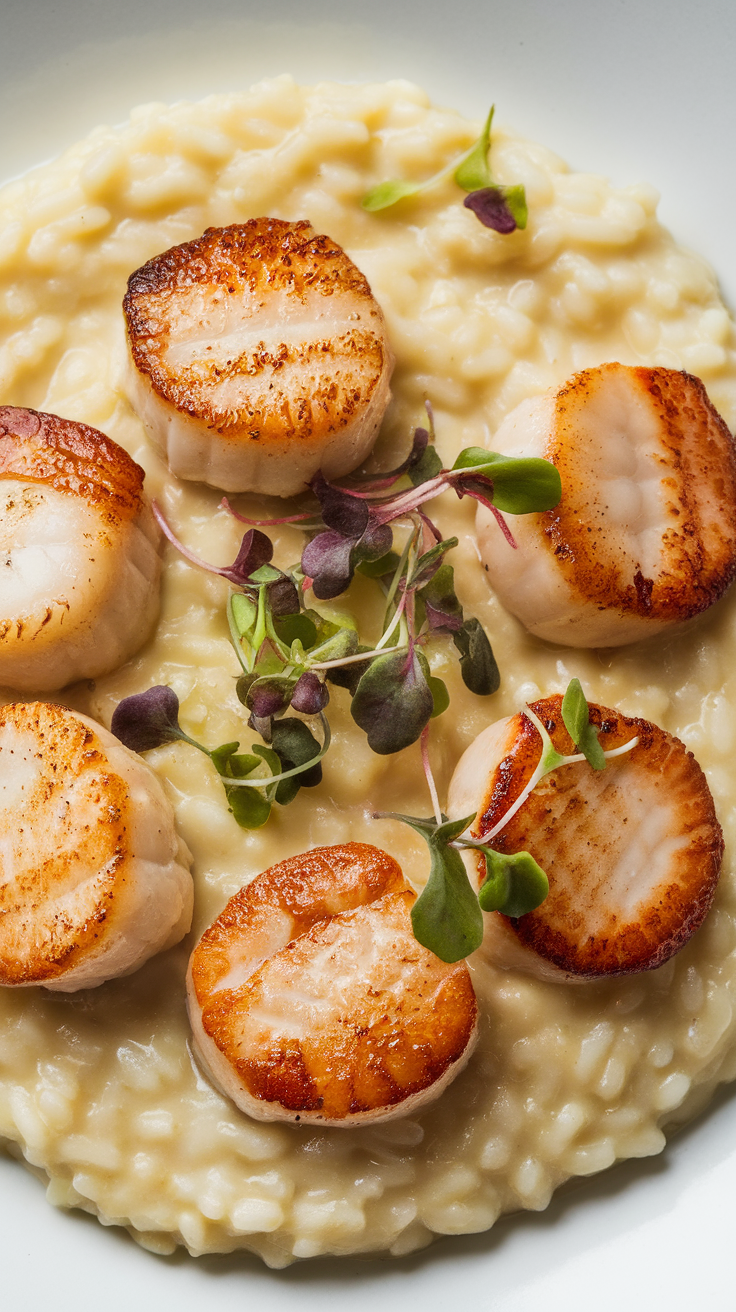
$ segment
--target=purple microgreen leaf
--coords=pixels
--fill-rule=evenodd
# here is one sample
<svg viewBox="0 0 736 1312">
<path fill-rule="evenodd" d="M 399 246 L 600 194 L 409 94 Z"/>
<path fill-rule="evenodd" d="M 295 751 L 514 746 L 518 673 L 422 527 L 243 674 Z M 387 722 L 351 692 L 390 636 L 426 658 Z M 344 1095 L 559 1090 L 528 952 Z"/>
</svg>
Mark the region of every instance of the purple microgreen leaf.
<svg viewBox="0 0 736 1312">
<path fill-rule="evenodd" d="M 455 633 L 463 627 L 463 610 L 454 590 L 454 571 L 452 566 L 444 563 L 437 571 L 431 581 L 421 589 L 419 596 L 424 604 L 427 621 L 431 632 Z"/>
<path fill-rule="evenodd" d="M 389 525 L 377 521 L 372 512 L 364 533 L 355 545 L 355 560 L 373 562 L 385 557 L 392 547 L 393 543 L 393 534 Z"/>
<path fill-rule="evenodd" d="M 273 555 L 273 545 L 269 537 L 256 529 L 250 529 L 244 536 L 236 559 L 230 567 L 217 571 L 236 585 L 243 586 L 249 582 L 252 574 L 270 561 Z"/>
<path fill-rule="evenodd" d="M 294 680 L 273 675 L 259 678 L 252 682 L 248 688 L 246 695 L 245 704 L 258 719 L 266 719 L 279 714 L 287 708 L 290 702 L 294 686 Z"/>
<path fill-rule="evenodd" d="M 461 672 L 464 682 L 470 691 L 480 696 L 490 695 L 498 690 L 500 683 L 500 673 L 487 637 L 477 618 L 470 618 L 464 622 L 463 627 L 452 635 L 456 648 L 461 652 Z"/>
<path fill-rule="evenodd" d="M 453 175 L 455 183 L 468 193 L 492 186 L 492 177 L 488 161 L 488 156 L 490 145 L 491 126 L 494 114 L 495 106 L 492 105 L 480 136 L 458 166 Z"/>
<path fill-rule="evenodd" d="M 351 494 L 327 481 L 319 471 L 310 482 L 310 486 L 319 500 L 323 519 L 327 528 L 355 541 L 361 537 L 365 530 L 369 519 L 369 509 L 364 500 Z"/>
<path fill-rule="evenodd" d="M 416 652 L 401 650 L 375 658 L 358 684 L 351 706 L 351 712 L 356 722 L 367 734 L 369 746 L 378 754 L 392 754 L 416 741 L 432 713 L 434 701 Z"/>
<path fill-rule="evenodd" d="M 268 602 L 274 619 L 289 616 L 297 616 L 300 611 L 300 605 L 299 594 L 292 578 L 285 573 L 281 573 L 278 578 L 268 585 Z"/>
<path fill-rule="evenodd" d="M 314 715 L 324 710 L 329 700 L 329 693 L 323 681 L 312 671 L 305 671 L 297 681 L 291 699 L 291 705 L 293 709 L 304 715 Z"/>
<path fill-rule="evenodd" d="M 473 191 L 464 199 L 464 206 L 472 211 L 483 225 L 503 235 L 507 235 L 514 232 L 517 228 L 517 222 L 510 208 L 502 188 L 495 186 L 486 186 L 481 189 Z"/>
<path fill-rule="evenodd" d="M 170 687 L 158 685 L 151 688 L 142 693 L 127 697 L 118 704 L 112 716 L 111 731 L 127 748 L 138 753 L 151 750 L 162 745 L 182 739 L 190 741 L 180 728 L 178 720 L 179 702 L 177 695 Z"/>
<path fill-rule="evenodd" d="M 304 574 L 312 580 L 312 587 L 317 598 L 323 600 L 330 600 L 345 591 L 351 580 L 353 571 L 352 560 L 353 541 L 332 530 L 328 530 L 319 534 L 306 545 L 302 554 L 301 563 Z"/>
</svg>

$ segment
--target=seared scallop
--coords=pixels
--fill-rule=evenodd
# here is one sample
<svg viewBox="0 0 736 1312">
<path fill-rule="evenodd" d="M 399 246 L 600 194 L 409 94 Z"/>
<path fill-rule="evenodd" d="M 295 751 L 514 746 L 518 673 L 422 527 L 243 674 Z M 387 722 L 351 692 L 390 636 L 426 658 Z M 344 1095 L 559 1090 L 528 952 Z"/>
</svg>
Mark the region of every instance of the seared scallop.
<svg viewBox="0 0 736 1312">
<path fill-rule="evenodd" d="M 711 904 L 720 870 L 724 842 L 711 795 L 701 768 L 679 740 L 648 721 L 627 717 L 601 706 L 590 705 L 590 721 L 600 729 L 599 740 L 605 752 L 638 739 L 632 750 L 608 761 L 605 770 L 594 771 L 586 761 L 560 767 L 544 777 L 506 824 L 502 822 L 534 771 L 542 751 L 541 734 L 523 712 L 493 724 L 479 735 L 461 758 L 449 788 L 448 813 L 455 818 L 477 812 L 470 833 L 503 854 L 528 850 L 549 877 L 550 893 L 538 908 L 514 920 L 493 912 L 487 916 L 483 950 L 502 965 L 524 969 L 548 979 L 586 980 L 655 968 L 679 950 L 701 924 Z M 560 754 L 572 754 L 576 751 L 562 721 L 560 695 L 530 704 Z M 466 853 L 469 870 L 477 885 L 485 876 L 485 860 Z"/>
<path fill-rule="evenodd" d="M 143 490 L 143 471 L 120 446 L 87 425 L 27 409 L 0 406 L 0 684 L 22 691 L 55 691 L 75 680 L 95 677 L 118 667 L 144 643 L 155 622 L 159 607 L 160 535 Z"/>
<path fill-rule="evenodd" d="M 562 500 L 552 511 L 516 517 L 512 528 L 519 550 L 509 547 L 491 514 L 481 506 L 476 520 L 480 552 L 492 586 L 505 606 L 535 635 L 553 642 L 579 646 L 616 646 L 649 636 L 703 611 L 720 597 L 736 574 L 736 458 L 732 436 L 709 400 L 701 381 L 682 372 L 609 363 L 577 374 L 559 389 L 523 402 L 505 418 L 491 445 L 504 455 L 545 457 L 557 466 L 562 480 Z"/>
<path fill-rule="evenodd" d="M 0 707 L 0 985 L 42 985 L 52 990 L 75 991 L 133 971 L 156 952 L 181 940 L 191 922 L 193 891 L 187 850 L 176 835 L 172 809 L 153 770 L 103 728 L 86 717 L 47 703 L 24 703 Z"/>
<path fill-rule="evenodd" d="M 315 233 L 309 223 L 262 218 L 220 229 L 209 228 L 202 237 L 156 256 L 130 277 L 124 305 L 131 356 L 130 397 L 155 444 L 163 451 L 173 472 L 185 479 L 200 480 L 221 489 L 287 496 L 300 492 L 319 469 L 331 479 L 353 470 L 371 449 L 388 402 L 392 359 L 382 314 L 365 278 L 335 241 Z"/>
<path fill-rule="evenodd" d="M 369 845 L 350 843 L 312 850 L 272 866 L 234 896 L 195 947 L 188 971 L 188 1005 L 197 1054 L 217 1085 L 253 1118 L 344 1126 L 383 1120 L 413 1111 L 438 1096 L 465 1065 L 476 1037 L 477 1006 L 466 964 L 446 965 L 413 938 L 410 913 L 415 897 L 394 858 Z"/>
</svg>

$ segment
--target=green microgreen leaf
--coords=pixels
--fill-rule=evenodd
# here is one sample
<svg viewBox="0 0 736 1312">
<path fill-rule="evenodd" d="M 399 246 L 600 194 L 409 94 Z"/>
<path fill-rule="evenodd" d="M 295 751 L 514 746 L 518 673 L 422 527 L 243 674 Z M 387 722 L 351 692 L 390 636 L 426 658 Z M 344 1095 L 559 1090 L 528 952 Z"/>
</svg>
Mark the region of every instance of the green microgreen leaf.
<svg viewBox="0 0 736 1312">
<path fill-rule="evenodd" d="M 562 701 L 561 711 L 564 724 L 574 744 L 578 745 L 584 728 L 589 724 L 589 708 L 579 679 L 573 678 L 568 685 Z"/>
<path fill-rule="evenodd" d="M 239 826 L 245 829 L 257 829 L 263 826 L 268 821 L 271 811 L 271 803 L 263 791 L 256 789 L 239 789 L 225 786 L 225 791 L 229 805 L 235 819 Z"/>
<path fill-rule="evenodd" d="M 369 746 L 378 754 L 389 754 L 399 751 L 418 739 L 434 708 L 434 701 L 416 652 L 401 649 L 375 658 L 360 680 L 351 704 L 351 713 L 355 721 L 367 734 Z"/>
<path fill-rule="evenodd" d="M 399 180 L 391 180 L 380 183 L 373 188 L 363 197 L 361 202 L 362 208 L 369 212 L 377 212 L 392 206 L 402 199 L 412 195 L 423 189 L 428 183 L 415 183 Z"/>
<path fill-rule="evenodd" d="M 256 570 L 250 576 L 250 581 L 255 584 L 267 584 L 279 580 L 282 576 L 282 572 L 269 564 L 264 564 Z"/>
<path fill-rule="evenodd" d="M 491 126 L 494 114 L 495 106 L 492 105 L 483 129 L 478 139 L 456 169 L 453 175 L 455 181 L 463 190 L 470 192 L 493 185 L 493 181 L 488 160 L 488 155 L 490 146 Z"/>
<path fill-rule="evenodd" d="M 247 636 L 253 629 L 255 625 L 258 611 L 257 605 L 243 593 L 233 593 L 230 599 L 230 607 L 236 629 L 240 636 Z"/>
<path fill-rule="evenodd" d="M 570 681 L 562 702 L 562 715 L 565 726 L 574 744 L 584 756 L 593 769 L 602 770 L 606 768 L 606 758 L 598 738 L 598 731 L 590 722 L 588 704 L 579 680 L 575 678 Z"/>
<path fill-rule="evenodd" d="M 416 588 L 421 587 L 430 581 L 439 569 L 445 554 L 458 545 L 457 536 L 441 541 L 420 556 L 408 577 L 406 586 Z"/>
<path fill-rule="evenodd" d="M 559 472 L 551 462 L 537 458 L 514 458 L 476 447 L 469 447 L 462 451 L 453 465 L 453 471 L 468 469 L 483 474 L 493 481 L 493 503 L 499 510 L 514 514 L 523 514 L 551 509 L 559 503 L 562 492 Z"/>
<path fill-rule="evenodd" d="M 278 637 L 289 649 L 296 641 L 300 642 L 304 650 L 308 651 L 317 641 L 317 629 L 314 622 L 303 612 L 283 616 L 274 619 L 274 628 Z"/>
<path fill-rule="evenodd" d="M 524 185 L 513 185 L 501 188 L 508 208 L 516 223 L 517 228 L 521 230 L 526 228 L 528 220 L 528 207 Z"/>
<path fill-rule="evenodd" d="M 320 745 L 304 721 L 293 717 L 288 717 L 275 723 L 272 728 L 272 745 L 280 760 L 282 771 L 312 763 L 309 770 L 294 778 L 299 778 L 300 786 L 314 786 L 321 777 L 321 766 L 318 759 L 320 755 Z"/>
<path fill-rule="evenodd" d="M 433 700 L 433 707 L 430 718 L 435 718 L 442 714 L 449 705 L 449 693 L 443 680 L 431 674 L 430 667 L 426 657 L 422 651 L 418 649 L 416 653 Z"/>
<path fill-rule="evenodd" d="M 477 618 L 469 618 L 458 631 L 453 633 L 453 640 L 461 655 L 460 663 L 463 680 L 469 690 L 480 696 L 492 695 L 500 686 L 500 673 L 489 641 Z"/>
<path fill-rule="evenodd" d="M 442 679 L 436 676 L 430 675 L 427 681 L 433 700 L 433 709 L 431 714 L 431 718 L 436 718 L 442 714 L 448 709 L 450 701 L 449 692 L 446 685 Z"/>
<path fill-rule="evenodd" d="M 418 941 L 445 962 L 451 963 L 465 958 L 480 946 L 483 936 L 483 921 L 478 899 L 471 886 L 461 855 L 441 836 L 442 830 L 438 828 L 429 840 L 431 862 L 429 878 L 424 890 L 413 906 L 411 916 L 414 935 Z"/>
<path fill-rule="evenodd" d="M 430 630 L 436 632 L 455 632 L 461 629 L 463 624 L 463 610 L 455 592 L 453 566 L 443 563 L 430 581 L 421 588 L 418 595 L 424 605 L 426 617 Z"/>
<path fill-rule="evenodd" d="M 512 918 L 517 918 L 535 909 L 545 900 L 550 889 L 547 876 L 528 851 L 511 854 L 502 854 L 483 846 L 486 864 L 486 876 L 478 895 L 480 907 L 487 912 L 498 911 Z"/>
<path fill-rule="evenodd" d="M 393 574 L 399 562 L 399 556 L 395 551 L 390 551 L 375 561 L 363 560 L 357 565 L 357 571 L 370 578 L 380 578 L 389 574 Z"/>
<path fill-rule="evenodd" d="M 428 444 L 421 457 L 408 471 L 408 476 L 412 486 L 418 487 L 436 476 L 443 468 L 442 462 L 434 446 Z"/>
</svg>

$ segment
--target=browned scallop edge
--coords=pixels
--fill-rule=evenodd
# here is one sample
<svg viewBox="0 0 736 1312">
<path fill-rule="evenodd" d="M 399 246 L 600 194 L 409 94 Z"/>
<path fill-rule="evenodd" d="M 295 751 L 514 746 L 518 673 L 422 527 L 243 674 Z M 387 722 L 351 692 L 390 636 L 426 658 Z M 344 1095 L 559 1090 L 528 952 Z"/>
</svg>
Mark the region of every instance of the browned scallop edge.
<svg viewBox="0 0 736 1312">
<path fill-rule="evenodd" d="M 264 217 L 228 227 L 207 229 L 202 237 L 159 254 L 131 275 L 123 304 L 132 359 L 139 372 L 147 378 L 155 394 L 179 411 L 227 438 L 282 443 L 287 438 L 320 442 L 325 435 L 352 422 L 360 409 L 368 406 L 388 362 L 383 336 L 383 317 L 366 279 L 342 249 L 326 235 L 316 235 L 309 221 L 290 222 Z M 319 381 L 324 344 L 312 343 L 299 354 L 316 369 L 315 391 L 309 404 L 307 396 L 299 398 L 294 413 L 265 412 L 252 404 L 246 389 L 241 407 L 235 413 L 213 403 L 207 383 L 183 376 L 172 377 L 161 355 L 168 345 L 172 294 L 195 285 L 216 283 L 235 296 L 260 287 L 265 295 L 282 290 L 297 298 L 316 292 L 325 297 L 349 294 L 365 303 L 366 315 L 381 326 L 356 324 L 335 342 L 347 363 L 354 356 L 370 362 L 361 389 L 343 388 L 336 400 L 333 379 Z M 275 351 L 258 349 L 250 365 L 280 369 L 290 358 L 289 350 L 283 345 Z M 218 380 L 242 374 L 238 359 L 218 371 Z M 315 424 L 312 409 L 325 413 L 322 423 Z"/>
<path fill-rule="evenodd" d="M 315 289 L 326 295 L 346 291 L 373 300 L 368 281 L 336 242 L 325 235 L 317 235 L 308 220 L 290 222 L 263 217 L 221 228 L 208 228 L 200 238 L 174 247 L 154 257 L 130 276 L 123 304 L 126 317 L 135 334 L 146 333 L 146 320 L 139 321 L 136 300 L 141 295 L 154 296 L 203 283 L 218 283 L 229 288 L 234 277 L 237 284 L 255 289 L 259 284 L 267 284 L 270 289 L 302 294 Z"/>
<path fill-rule="evenodd" d="M 594 391 L 601 370 L 625 368 L 615 363 L 578 373 L 557 393 L 555 428 L 544 455 L 559 468 L 564 495 L 556 508 L 540 515 L 541 526 L 560 568 L 576 591 L 601 607 L 665 622 L 682 621 L 702 612 L 721 597 L 736 575 L 736 451 L 730 431 L 710 401 L 701 380 L 687 373 L 661 368 L 631 367 L 642 392 L 649 395 L 663 424 L 666 464 L 676 479 L 676 505 L 665 540 L 671 566 L 653 581 L 636 570 L 632 580 L 624 582 L 616 568 L 606 568 L 597 554 L 595 528 L 585 511 L 586 487 L 574 446 L 565 441 L 571 413 L 588 392 Z M 698 487 L 711 486 L 720 513 L 704 515 L 698 499 Z M 681 415 L 698 426 L 696 436 L 683 440 Z"/>
<path fill-rule="evenodd" d="M 62 493 L 73 493 L 122 519 L 132 519 L 140 512 L 143 498 L 144 471 L 125 450 L 101 432 L 85 424 L 51 414 L 9 406 L 0 406 L 0 478 L 43 483 Z"/>
<path fill-rule="evenodd" d="M 24 962 L 0 958 L 0 985 L 39 984 L 59 978 L 96 950 L 102 933 L 109 934 L 119 895 L 123 895 L 120 872 L 130 852 L 126 821 L 129 799 L 127 788 L 119 776 L 106 770 L 107 760 L 93 731 L 68 711 L 51 703 L 19 703 L 0 706 L 0 727 L 11 723 L 21 732 L 35 735 L 39 755 L 44 755 L 47 772 L 62 782 L 65 770 L 75 771 L 80 767 L 101 767 L 101 781 L 105 790 L 104 828 L 89 836 L 93 849 L 102 843 L 104 852 L 98 868 L 106 870 L 93 910 L 83 921 L 63 917 L 57 912 L 44 926 L 46 886 L 41 872 L 27 874 L 19 894 L 12 880 L 0 883 L 0 915 L 30 916 L 28 938 L 37 940 Z M 64 874 L 77 859 L 78 852 L 58 850 L 51 873 Z M 23 815 L 23 823 L 31 828 L 49 824 L 43 804 L 35 818 L 31 811 Z"/>
<path fill-rule="evenodd" d="M 550 906 L 553 902 L 554 872 L 549 870 L 551 898 L 520 919 L 502 918 L 522 943 L 570 975 L 591 979 L 655 969 L 680 950 L 700 926 L 713 903 L 725 846 L 710 791 L 700 766 L 679 740 L 649 722 L 594 704 L 589 704 L 590 720 L 599 730 L 599 739 L 604 750 L 615 749 L 638 735 L 639 742 L 629 755 L 631 760 L 649 753 L 665 756 L 674 746 L 684 754 L 699 801 L 702 822 L 708 827 L 710 838 L 701 853 L 701 873 L 697 886 L 688 890 L 672 889 L 667 905 L 651 908 L 640 924 L 617 936 L 617 942 L 591 937 L 584 951 L 573 951 L 569 938 L 551 922 Z M 492 776 L 472 832 L 479 837 L 489 832 L 518 797 L 540 758 L 541 740 L 537 730 L 525 716 L 519 716 L 519 732 L 512 748 Z M 547 730 L 556 750 L 566 756 L 576 749 L 562 721 L 562 697 L 557 695 L 529 704 Z M 530 803 L 526 801 L 506 828 L 489 844 L 500 852 L 530 851 L 534 856 L 534 845 L 525 834 L 522 840 L 516 832 L 517 816 L 523 831 L 523 816 Z"/>
</svg>

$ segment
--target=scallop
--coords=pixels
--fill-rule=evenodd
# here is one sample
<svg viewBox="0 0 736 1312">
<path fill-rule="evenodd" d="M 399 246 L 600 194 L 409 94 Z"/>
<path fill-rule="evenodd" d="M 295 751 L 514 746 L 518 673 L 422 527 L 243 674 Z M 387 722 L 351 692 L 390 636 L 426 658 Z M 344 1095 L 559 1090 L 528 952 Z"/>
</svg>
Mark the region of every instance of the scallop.
<svg viewBox="0 0 736 1312">
<path fill-rule="evenodd" d="M 479 550 L 491 584 L 506 608 L 535 635 L 548 641 L 577 646 L 615 646 L 645 638 L 701 613 L 722 595 L 736 574 L 736 457 L 730 432 L 710 402 L 701 380 L 675 370 L 606 364 L 576 374 L 560 388 L 523 402 L 505 418 L 491 445 L 504 455 L 545 457 L 557 466 L 562 480 L 562 499 L 554 510 L 519 517 L 512 523 L 517 551 L 506 542 L 490 512 L 481 506 L 477 520 Z"/>
<path fill-rule="evenodd" d="M 415 896 L 394 858 L 365 843 L 318 848 L 290 858 L 265 871 L 233 897 L 193 950 L 188 975 L 188 1002 L 196 1052 L 214 1081 L 240 1108 L 259 1120 L 283 1120 L 339 1126 L 381 1121 L 413 1111 L 437 1097 L 466 1064 L 477 1034 L 477 1005 L 466 963 L 446 965 L 413 938 L 410 915 Z"/>
<path fill-rule="evenodd" d="M 96 677 L 117 668 L 146 641 L 155 623 L 159 608 L 160 535 L 143 490 L 143 471 L 124 450 L 100 432 L 84 424 L 27 409 L 2 406 L 0 416 L 0 684 L 24 692 L 53 692 L 78 679 Z"/>
<path fill-rule="evenodd" d="M 309 222 L 261 218 L 223 228 L 210 228 L 201 237 L 160 254 L 130 276 L 124 307 L 131 355 L 130 392 L 133 405 L 175 474 L 232 492 L 247 491 L 287 497 L 299 493 L 319 469 L 330 479 L 344 475 L 359 465 L 373 445 L 390 396 L 389 385 L 393 361 L 382 313 L 365 278 L 335 241 L 316 233 Z"/>
<path fill-rule="evenodd" d="M 605 770 L 594 771 L 586 761 L 559 767 L 542 779 L 508 822 L 498 829 L 534 771 L 542 751 L 541 734 L 523 712 L 486 727 L 465 752 L 452 776 L 447 811 L 455 819 L 476 812 L 470 833 L 503 854 L 528 851 L 549 876 L 549 897 L 535 910 L 514 920 L 495 912 L 487 915 L 483 951 L 503 966 L 525 970 L 548 980 L 587 980 L 656 968 L 680 950 L 702 923 L 713 901 L 723 853 L 723 838 L 705 776 L 692 755 L 679 740 L 652 723 L 592 704 L 588 709 L 604 752 L 638 739 L 633 749 L 607 762 Z M 557 751 L 566 755 L 576 751 L 562 720 L 560 695 L 531 703 L 531 709 L 545 726 Z M 477 885 L 485 876 L 484 858 L 466 853 L 467 868 Z"/>
<path fill-rule="evenodd" d="M 175 944 L 185 935 L 191 922 L 193 893 L 188 851 L 176 834 L 172 809 L 154 772 L 95 721 L 56 705 L 40 702 L 7 705 L 0 708 L 0 984 L 11 986 L 43 985 L 52 990 L 75 991 L 133 971 L 155 953 Z"/>
</svg>

